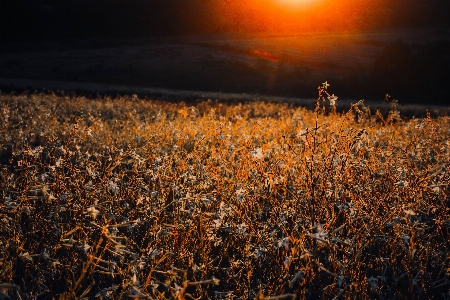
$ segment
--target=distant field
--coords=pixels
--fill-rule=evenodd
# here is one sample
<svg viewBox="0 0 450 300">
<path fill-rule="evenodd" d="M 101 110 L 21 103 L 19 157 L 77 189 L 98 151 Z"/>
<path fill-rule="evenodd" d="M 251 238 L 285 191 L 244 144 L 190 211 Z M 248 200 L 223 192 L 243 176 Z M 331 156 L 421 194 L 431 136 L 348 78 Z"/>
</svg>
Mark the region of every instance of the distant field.
<svg viewBox="0 0 450 300">
<path fill-rule="evenodd" d="M 315 104 L 314 98 L 304 98 L 288 97 L 243 93 L 232 93 L 184 90 L 128 86 L 108 84 L 103 84 L 72 82 L 12 79 L 0 79 L 6 88 L 4 93 L 20 94 L 20 91 L 31 92 L 41 92 L 47 94 L 68 95 L 72 97 L 76 95 L 91 98 L 101 95 L 116 97 L 119 95 L 126 96 L 136 95 L 142 98 L 164 100 L 173 103 L 181 102 L 190 105 L 205 101 L 211 101 L 230 104 L 249 103 L 256 101 L 262 101 L 267 103 L 280 104 L 286 104 L 310 110 L 314 110 Z M 429 104 L 419 104 L 397 103 L 396 107 L 399 111 L 402 118 L 425 117 L 428 111 L 432 117 L 450 116 L 450 106 L 441 106 Z M 364 100 L 364 105 L 373 112 L 379 111 L 383 116 L 387 116 L 393 107 L 392 103 L 384 101 L 378 101 Z M 341 113 L 346 112 L 350 106 L 358 101 L 351 99 L 340 98 L 337 102 L 337 111 Z M 315 87 L 311 90 L 316 91 Z"/>
<path fill-rule="evenodd" d="M 50 44 L 40 43 L 30 45 L 4 44 L 0 55 L 0 87 L 4 78 L 27 79 L 110 84 L 145 87 L 220 92 L 249 93 L 295 97 L 315 97 L 314 90 L 310 89 L 316 82 L 342 77 L 356 69 L 369 67 L 383 47 L 390 42 L 400 39 L 406 42 L 417 43 L 449 37 L 447 32 L 409 30 L 405 31 L 359 33 L 351 34 L 339 33 L 309 34 L 305 33 L 294 36 L 279 37 L 275 36 L 207 36 L 126 41 L 76 40 Z M 277 59 L 273 60 L 257 54 L 256 50 L 266 52 Z M 349 83 L 345 87 L 341 85 L 334 88 L 341 88 L 343 92 L 350 90 Z M 387 91 L 380 91 L 380 98 Z"/>
<path fill-rule="evenodd" d="M 333 113 L 327 102 L 324 111 L 313 111 L 287 103 L 249 102 L 243 104 L 206 101 L 188 103 L 138 99 L 138 95 L 88 98 L 61 93 L 56 94 L 29 93 L 0 95 L 0 298 L 21 299 L 332 299 L 444 299 L 450 297 L 450 130 L 450 117 L 402 119 L 394 106 L 384 115 L 361 104 L 346 107 L 346 113 Z"/>
</svg>

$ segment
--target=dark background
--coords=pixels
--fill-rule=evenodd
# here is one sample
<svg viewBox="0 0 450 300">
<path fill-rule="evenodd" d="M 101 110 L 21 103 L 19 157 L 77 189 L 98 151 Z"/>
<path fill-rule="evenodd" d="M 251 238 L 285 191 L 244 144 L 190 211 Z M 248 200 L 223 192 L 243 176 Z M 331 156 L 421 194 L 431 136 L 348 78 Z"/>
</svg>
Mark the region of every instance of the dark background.
<svg viewBox="0 0 450 300">
<path fill-rule="evenodd" d="M 309 14 L 304 21 L 302 12 L 283 15 L 283 19 L 268 23 L 267 16 L 258 13 L 260 8 L 241 0 L 0 0 L 0 39 L 5 40 L 44 40 L 97 37 L 114 39 L 172 35 L 209 34 L 241 31 L 250 32 L 279 32 L 284 27 L 289 27 L 293 30 L 337 30 L 346 29 L 350 26 L 365 30 L 371 29 L 407 27 L 449 27 L 450 1 L 446 0 L 343 0 L 327 1 L 330 3 L 313 14 Z M 344 15 L 342 11 L 350 12 Z"/>
<path fill-rule="evenodd" d="M 446 0 L 334 0 L 330 0 L 316 12 L 306 14 L 301 12 L 283 13 L 274 11 L 273 16 L 261 13 L 261 8 L 247 1 L 231 0 L 0 0 L 0 56 L 16 52 L 23 52 L 59 50 L 63 51 L 78 48 L 96 48 L 100 46 L 119 47 L 137 39 L 153 39 L 149 43 L 163 43 L 164 39 L 157 38 L 196 36 L 207 42 L 211 36 L 228 34 L 263 35 L 292 35 L 300 32 L 379 31 L 407 30 L 411 32 L 429 27 L 436 34 L 436 38 L 424 41 L 405 41 L 400 38 L 388 40 L 369 65 L 356 68 L 345 72 L 328 73 L 326 78 L 317 78 L 332 81 L 336 92 L 342 97 L 355 98 L 364 95 L 368 98 L 380 99 L 387 92 L 398 98 L 414 103 L 431 103 L 447 105 L 450 84 L 449 53 L 450 1 Z M 152 85 L 156 87 L 237 92 L 252 92 L 274 94 L 285 96 L 306 97 L 312 96 L 310 85 L 316 78 L 306 79 L 299 83 L 289 83 L 288 75 L 269 91 L 257 87 L 255 83 L 246 85 L 240 80 L 239 85 L 225 79 L 220 83 L 211 83 L 199 76 L 197 82 L 195 74 L 188 80 L 178 79 L 171 81 L 170 71 L 164 82 L 139 80 L 124 80 L 123 84 Z M 30 78 L 39 79 L 39 75 L 31 75 L 14 71 L 16 61 L 6 61 L 0 70 L 0 77 Z M 54 78 L 42 76 L 45 79 L 58 79 L 70 81 L 95 81 L 120 84 L 120 80 L 101 79 L 101 71 L 96 78 L 87 76 L 83 80 L 83 73 L 76 77 L 59 75 Z M 256 78 L 261 68 L 248 75 Z"/>
</svg>

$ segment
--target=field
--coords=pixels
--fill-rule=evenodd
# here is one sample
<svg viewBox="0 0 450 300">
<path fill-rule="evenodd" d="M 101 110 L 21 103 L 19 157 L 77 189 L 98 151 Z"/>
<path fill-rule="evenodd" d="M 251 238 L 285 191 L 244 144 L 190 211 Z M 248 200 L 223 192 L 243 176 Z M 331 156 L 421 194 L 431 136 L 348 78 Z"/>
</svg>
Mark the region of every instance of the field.
<svg viewBox="0 0 450 300">
<path fill-rule="evenodd" d="M 404 119 L 393 104 L 389 114 L 372 111 L 360 103 L 349 106 L 347 113 L 335 113 L 327 102 L 324 111 L 321 101 L 315 111 L 287 104 L 265 102 L 225 103 L 210 101 L 179 103 L 140 99 L 136 96 L 86 98 L 78 96 L 25 93 L 0 95 L 0 297 L 10 299 L 286 299 L 450 299 L 450 208 L 449 202 L 450 118 L 446 116 Z"/>
</svg>

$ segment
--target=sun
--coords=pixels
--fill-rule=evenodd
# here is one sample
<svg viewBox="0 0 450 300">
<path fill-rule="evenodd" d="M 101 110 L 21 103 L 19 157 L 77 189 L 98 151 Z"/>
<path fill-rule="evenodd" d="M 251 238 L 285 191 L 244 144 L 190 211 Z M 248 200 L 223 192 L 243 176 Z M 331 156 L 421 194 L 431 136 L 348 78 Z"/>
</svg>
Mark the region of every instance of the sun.
<svg viewBox="0 0 450 300">
<path fill-rule="evenodd" d="M 283 6 L 287 8 L 305 8 L 312 5 L 316 4 L 320 1 L 318 0 L 273 0 L 275 3 L 281 6 Z"/>
<path fill-rule="evenodd" d="M 306 4 L 317 1 L 318 0 L 278 0 L 279 3 L 289 5 L 299 5 Z"/>
</svg>

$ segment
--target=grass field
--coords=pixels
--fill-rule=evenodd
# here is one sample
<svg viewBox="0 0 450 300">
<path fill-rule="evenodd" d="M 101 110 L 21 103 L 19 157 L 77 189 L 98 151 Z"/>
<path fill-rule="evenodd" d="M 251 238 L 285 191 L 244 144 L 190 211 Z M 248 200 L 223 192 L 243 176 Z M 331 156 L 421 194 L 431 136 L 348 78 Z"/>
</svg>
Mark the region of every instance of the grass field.
<svg viewBox="0 0 450 300">
<path fill-rule="evenodd" d="M 208 101 L 191 104 L 144 100 L 135 96 L 89 99 L 82 97 L 32 93 L 0 95 L 0 297 L 14 299 L 293 299 L 450 299 L 450 207 L 449 203 L 450 117 L 403 119 L 394 106 L 388 115 L 371 111 L 361 103 L 349 107 L 347 113 L 333 113 L 329 106 L 313 111 L 284 104 L 257 102 L 227 104 Z"/>
</svg>

